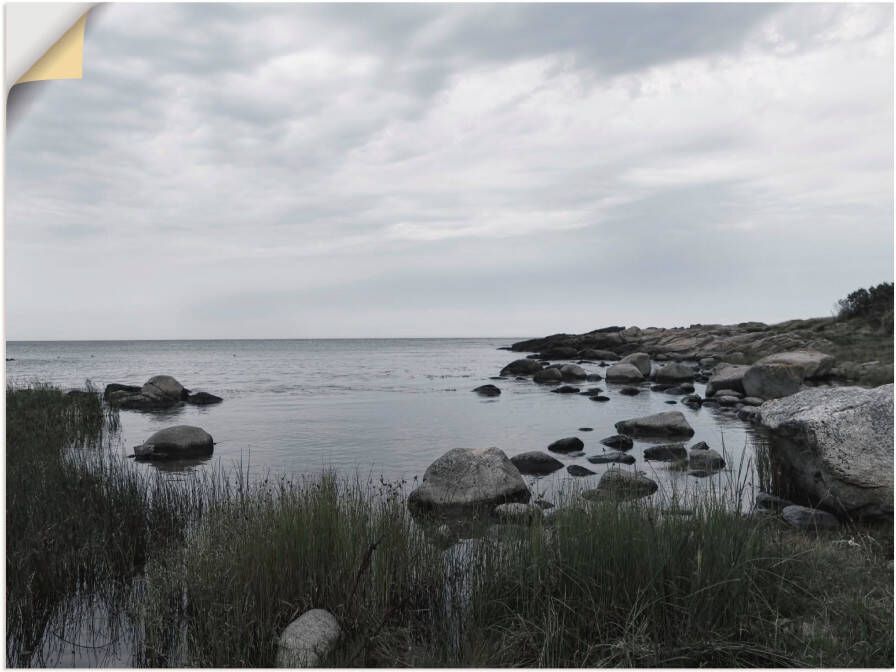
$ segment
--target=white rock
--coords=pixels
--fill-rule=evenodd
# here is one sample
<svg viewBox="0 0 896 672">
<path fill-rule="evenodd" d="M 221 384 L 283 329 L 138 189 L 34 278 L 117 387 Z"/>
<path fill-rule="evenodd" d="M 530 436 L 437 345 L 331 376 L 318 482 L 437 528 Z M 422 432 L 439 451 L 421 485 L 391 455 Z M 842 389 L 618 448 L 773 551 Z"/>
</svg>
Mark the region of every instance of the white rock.
<svg viewBox="0 0 896 672">
<path fill-rule="evenodd" d="M 341 635 L 341 629 L 337 620 L 330 612 L 320 609 L 314 609 L 306 612 L 287 626 L 279 639 L 275 665 L 279 668 L 302 668 L 319 666 L 324 658 L 331 652 Z"/>
</svg>

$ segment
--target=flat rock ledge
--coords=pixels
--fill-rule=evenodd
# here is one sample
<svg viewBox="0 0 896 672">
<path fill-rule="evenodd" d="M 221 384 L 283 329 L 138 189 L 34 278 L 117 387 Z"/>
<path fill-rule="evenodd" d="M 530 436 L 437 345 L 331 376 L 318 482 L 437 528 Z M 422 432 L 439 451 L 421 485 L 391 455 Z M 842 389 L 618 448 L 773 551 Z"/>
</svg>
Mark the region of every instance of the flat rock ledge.
<svg viewBox="0 0 896 672">
<path fill-rule="evenodd" d="M 276 656 L 276 668 L 300 668 L 319 667 L 335 647 L 342 635 L 341 627 L 335 617 L 328 611 L 321 609 L 314 609 L 306 612 L 287 626 L 279 638 Z"/>
<path fill-rule="evenodd" d="M 518 502 L 526 503 L 530 500 L 531 494 L 520 472 L 503 451 L 495 447 L 481 449 L 452 449 L 440 457 L 427 468 L 420 486 L 411 493 L 408 499 L 408 507 L 414 513 L 445 515 L 464 515 L 484 511 L 491 512 L 499 504 Z"/>
<path fill-rule="evenodd" d="M 857 387 L 824 387 L 808 388 L 788 397 L 767 402 L 758 408 L 756 418 L 770 434 L 772 441 L 773 459 L 780 460 L 792 475 L 798 487 L 821 507 L 855 518 L 893 516 L 893 383 L 870 389 Z"/>
</svg>

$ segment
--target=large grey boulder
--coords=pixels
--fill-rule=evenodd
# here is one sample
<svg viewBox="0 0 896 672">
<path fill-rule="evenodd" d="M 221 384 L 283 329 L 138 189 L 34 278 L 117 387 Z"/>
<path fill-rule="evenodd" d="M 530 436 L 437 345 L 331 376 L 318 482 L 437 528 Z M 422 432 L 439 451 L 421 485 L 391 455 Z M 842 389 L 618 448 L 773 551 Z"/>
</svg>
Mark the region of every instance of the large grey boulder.
<svg viewBox="0 0 896 672">
<path fill-rule="evenodd" d="M 575 364 L 567 364 L 561 367 L 560 372 L 563 380 L 584 380 L 587 376 L 586 371 L 581 367 Z"/>
<path fill-rule="evenodd" d="M 141 394 L 147 397 L 175 401 L 185 400 L 189 393 L 176 379 L 171 376 L 165 375 L 158 375 L 149 379 L 141 388 Z"/>
<path fill-rule="evenodd" d="M 493 447 L 482 449 L 451 449 L 430 465 L 424 474 L 422 484 L 411 493 L 407 505 L 414 511 L 427 513 L 458 514 L 484 509 L 492 510 L 498 504 L 513 502 L 528 502 L 531 495 L 518 469 L 500 449 Z"/>
<path fill-rule="evenodd" d="M 287 626 L 279 638 L 276 656 L 276 667 L 281 668 L 298 668 L 319 667 L 324 663 L 327 655 L 334 649 L 342 634 L 339 623 L 330 612 L 320 609 L 314 609 L 306 612 Z"/>
<path fill-rule="evenodd" d="M 746 396 L 767 399 L 775 399 L 792 395 L 801 389 L 803 377 L 801 368 L 797 366 L 779 363 L 767 363 L 751 365 L 743 376 L 743 388 Z"/>
<path fill-rule="evenodd" d="M 561 382 L 563 378 L 559 368 L 555 367 L 549 367 L 535 373 L 532 380 L 537 383 L 550 384 Z"/>
<path fill-rule="evenodd" d="M 530 451 L 510 458 L 512 463 L 517 467 L 521 474 L 532 475 L 546 475 L 554 472 L 563 467 L 562 463 L 554 457 L 540 451 Z"/>
<path fill-rule="evenodd" d="M 541 370 L 542 366 L 539 362 L 533 359 L 518 359 L 511 362 L 501 369 L 500 375 L 531 375 Z"/>
<path fill-rule="evenodd" d="M 774 457 L 783 461 L 798 486 L 822 506 L 855 517 L 872 517 L 893 514 L 893 384 L 870 389 L 855 387 L 826 387 L 808 388 L 788 397 L 767 402 L 758 408 L 757 420 L 771 433 Z"/>
<path fill-rule="evenodd" d="M 649 376 L 651 369 L 651 362 L 648 354 L 643 352 L 636 352 L 621 358 L 620 363 L 630 364 L 636 367 L 640 372 L 643 377 Z"/>
<path fill-rule="evenodd" d="M 813 350 L 797 350 L 799 351 L 783 352 L 769 355 L 758 360 L 756 364 L 783 364 L 795 366 L 800 368 L 804 379 L 823 378 L 829 374 L 835 363 L 835 358 L 830 355 Z"/>
<path fill-rule="evenodd" d="M 612 365 L 607 369 L 605 376 L 607 382 L 612 383 L 636 383 L 644 381 L 644 375 L 639 368 L 633 364 L 620 362 Z"/>
<path fill-rule="evenodd" d="M 693 368 L 678 362 L 673 362 L 663 366 L 656 371 L 655 378 L 658 383 L 669 383 L 692 382 L 696 375 Z"/>
<path fill-rule="evenodd" d="M 706 396 L 713 396 L 717 391 L 728 389 L 743 393 L 743 376 L 750 367 L 745 365 L 728 365 L 717 369 L 710 378 L 706 386 Z"/>
<path fill-rule="evenodd" d="M 619 433 L 631 436 L 657 436 L 661 437 L 672 436 L 688 437 L 693 436 L 694 431 L 682 413 L 677 411 L 669 411 L 625 420 L 615 423 L 615 428 Z"/>
<path fill-rule="evenodd" d="M 204 430 L 198 427 L 185 425 L 180 425 L 163 429 L 153 434 L 140 446 L 135 447 L 135 457 L 143 459 L 175 459 L 207 456 L 213 453 L 214 442 L 212 437 Z"/>
</svg>

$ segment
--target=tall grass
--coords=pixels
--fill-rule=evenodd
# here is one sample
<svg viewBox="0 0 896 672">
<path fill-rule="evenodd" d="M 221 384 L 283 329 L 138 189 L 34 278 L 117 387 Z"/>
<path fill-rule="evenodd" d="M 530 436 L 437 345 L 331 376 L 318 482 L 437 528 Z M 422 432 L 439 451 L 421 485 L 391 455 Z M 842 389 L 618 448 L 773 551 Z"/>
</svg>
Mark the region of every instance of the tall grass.
<svg viewBox="0 0 896 672">
<path fill-rule="evenodd" d="M 854 528 L 813 539 L 786 529 L 775 519 L 742 514 L 738 486 L 618 504 L 586 502 L 574 485 L 555 493 L 556 514 L 527 526 L 497 524 L 487 516 L 461 525 L 412 518 L 406 507 L 406 486 L 329 474 L 313 479 L 249 479 L 245 469 L 198 474 L 180 482 L 141 475 L 104 449 L 117 422 L 93 396 L 69 398 L 55 390 L 8 390 L 8 660 L 30 663 L 43 631 L 64 603 L 98 594 L 114 594 L 106 606 L 131 629 L 125 639 L 135 665 L 225 667 L 274 665 L 278 637 L 288 623 L 309 608 L 329 609 L 341 623 L 345 636 L 326 662 L 335 666 L 638 666 L 683 666 L 892 665 L 892 549 L 892 526 L 874 535 Z"/>
</svg>

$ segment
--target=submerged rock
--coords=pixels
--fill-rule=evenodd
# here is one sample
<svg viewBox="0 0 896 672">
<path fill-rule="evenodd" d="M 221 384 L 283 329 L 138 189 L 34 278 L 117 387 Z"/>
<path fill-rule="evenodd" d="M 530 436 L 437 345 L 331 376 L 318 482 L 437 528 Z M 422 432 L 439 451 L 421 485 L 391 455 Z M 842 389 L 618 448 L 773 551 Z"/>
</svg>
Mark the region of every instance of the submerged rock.
<svg viewBox="0 0 896 672">
<path fill-rule="evenodd" d="M 635 499 L 648 496 L 657 491 L 658 484 L 641 473 L 615 468 L 611 468 L 602 475 L 597 488 L 583 492 L 581 496 L 588 500 L 599 501 L 605 499 Z"/>
<path fill-rule="evenodd" d="M 643 455 L 645 460 L 652 461 L 676 461 L 685 459 L 687 456 L 687 451 L 683 444 L 660 444 L 662 445 L 650 446 L 644 449 Z"/>
<path fill-rule="evenodd" d="M 186 425 L 179 425 L 160 430 L 149 437 L 141 446 L 135 447 L 135 456 L 139 459 L 168 460 L 189 457 L 196 457 L 207 456 L 213 453 L 214 442 L 212 437 L 204 430 L 198 427 Z"/>
<path fill-rule="evenodd" d="M 276 656 L 276 667 L 281 668 L 304 668 L 321 666 L 335 647 L 342 635 L 341 627 L 335 617 L 328 611 L 321 609 L 313 609 L 306 612 L 287 626 L 279 638 Z"/>
<path fill-rule="evenodd" d="M 198 405 L 208 405 L 220 403 L 223 399 L 215 395 L 203 391 L 199 391 L 194 393 L 190 393 L 187 397 L 186 401 L 191 404 Z"/>
<path fill-rule="evenodd" d="M 562 468 L 563 464 L 555 458 L 543 452 L 537 451 L 530 451 L 510 458 L 511 462 L 517 467 L 521 474 L 530 475 L 547 475 Z"/>
<path fill-rule="evenodd" d="M 496 386 L 492 384 L 485 384 L 473 389 L 474 392 L 482 396 L 491 397 L 495 397 L 501 395 L 501 390 Z"/>
<path fill-rule="evenodd" d="M 566 437 L 553 442 L 548 447 L 548 451 L 563 453 L 569 453 L 581 451 L 584 447 L 583 441 L 577 437 Z"/>
<path fill-rule="evenodd" d="M 420 486 L 411 493 L 408 499 L 408 506 L 414 511 L 424 513 L 461 514 L 482 509 L 492 510 L 498 504 L 516 502 L 528 502 L 531 495 L 518 469 L 508 457 L 497 447 L 482 449 L 452 449 L 441 456 L 427 468 Z"/>
<path fill-rule="evenodd" d="M 595 475 L 596 472 L 590 470 L 582 466 L 574 464 L 567 466 L 567 471 L 571 476 L 580 477 Z"/>
<path fill-rule="evenodd" d="M 688 437 L 693 436 L 694 431 L 680 411 L 668 411 L 621 421 L 615 424 L 616 430 L 620 433 L 632 436 L 679 436 Z"/>
<path fill-rule="evenodd" d="M 808 388 L 788 397 L 766 402 L 756 409 L 758 420 L 771 432 L 773 457 L 784 462 L 797 486 L 824 507 L 856 517 L 871 517 L 893 515 L 893 383 L 870 389 L 855 387 L 824 387 Z"/>
<path fill-rule="evenodd" d="M 633 446 L 633 441 L 631 437 L 622 434 L 612 435 L 601 440 L 600 443 L 606 446 L 624 451 L 630 450 Z"/>
<path fill-rule="evenodd" d="M 550 392 L 561 394 L 572 394 L 579 393 L 579 388 L 569 385 L 564 385 L 554 389 Z"/>
<path fill-rule="evenodd" d="M 627 386 L 622 388 L 618 391 L 620 395 L 629 396 L 634 396 L 639 395 L 641 391 L 639 388 L 631 386 Z"/>
<path fill-rule="evenodd" d="M 587 460 L 592 463 L 597 464 L 611 463 L 634 464 L 636 460 L 633 456 L 618 450 L 614 450 L 594 455 L 588 457 Z"/>
</svg>

